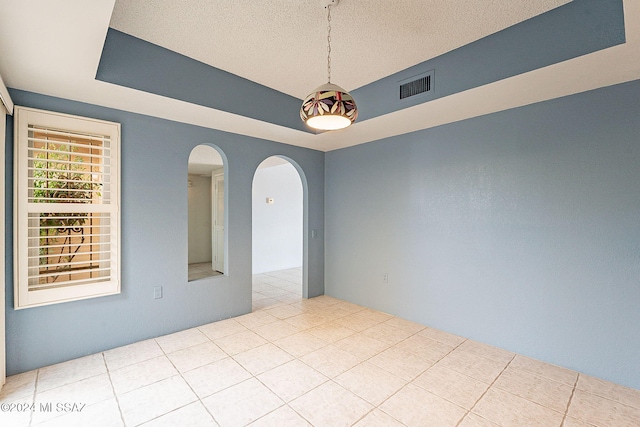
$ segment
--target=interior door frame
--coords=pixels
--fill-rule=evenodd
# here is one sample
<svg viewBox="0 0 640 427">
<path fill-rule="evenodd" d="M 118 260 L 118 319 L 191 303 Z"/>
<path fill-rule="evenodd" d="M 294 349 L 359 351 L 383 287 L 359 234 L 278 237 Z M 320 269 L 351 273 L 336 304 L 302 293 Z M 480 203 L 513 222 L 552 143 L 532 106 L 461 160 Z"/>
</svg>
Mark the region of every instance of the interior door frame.
<svg viewBox="0 0 640 427">
<path fill-rule="evenodd" d="M 225 223 L 221 232 L 217 232 L 218 216 L 218 208 L 219 192 L 224 190 L 225 173 L 221 173 L 212 175 L 212 213 L 212 234 L 211 238 L 212 246 L 212 269 L 225 275 L 224 266 L 225 262 L 224 243 L 224 231 Z M 220 246 L 219 239 L 222 239 L 222 246 L 223 250 L 222 254 L 217 253 Z M 224 222 L 224 211 L 221 218 Z"/>
</svg>

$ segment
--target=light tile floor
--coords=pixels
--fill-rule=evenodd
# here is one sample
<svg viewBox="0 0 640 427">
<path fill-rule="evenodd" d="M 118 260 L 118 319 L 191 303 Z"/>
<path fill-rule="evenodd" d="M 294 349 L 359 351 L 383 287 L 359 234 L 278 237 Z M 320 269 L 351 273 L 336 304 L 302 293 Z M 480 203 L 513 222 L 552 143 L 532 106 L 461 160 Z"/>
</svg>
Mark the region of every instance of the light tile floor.
<svg viewBox="0 0 640 427">
<path fill-rule="evenodd" d="M 277 426 L 405 426 L 510 427 L 514 426 L 617 427 L 640 426 L 640 392 L 449 334 L 328 296 L 302 300 L 299 269 L 254 276 L 254 313 L 248 314 L 10 377 L 0 396 L 0 426 Z"/>
<path fill-rule="evenodd" d="M 223 273 L 213 270 L 211 262 L 205 262 L 203 263 L 193 263 L 188 265 L 188 281 L 191 281 L 213 276 L 221 275 Z"/>
</svg>

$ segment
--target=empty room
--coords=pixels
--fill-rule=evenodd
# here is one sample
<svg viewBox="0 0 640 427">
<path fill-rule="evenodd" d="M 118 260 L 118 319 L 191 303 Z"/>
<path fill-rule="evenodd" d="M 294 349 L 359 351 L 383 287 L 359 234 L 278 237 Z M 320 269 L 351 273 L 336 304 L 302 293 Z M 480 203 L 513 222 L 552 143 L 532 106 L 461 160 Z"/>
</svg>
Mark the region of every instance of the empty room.
<svg viewBox="0 0 640 427">
<path fill-rule="evenodd" d="M 621 427 L 640 423 L 640 0 L 493 0 L 489 1 L 241 0 L 0 0 L 0 251 L 0 426 L 279 426 Z"/>
</svg>

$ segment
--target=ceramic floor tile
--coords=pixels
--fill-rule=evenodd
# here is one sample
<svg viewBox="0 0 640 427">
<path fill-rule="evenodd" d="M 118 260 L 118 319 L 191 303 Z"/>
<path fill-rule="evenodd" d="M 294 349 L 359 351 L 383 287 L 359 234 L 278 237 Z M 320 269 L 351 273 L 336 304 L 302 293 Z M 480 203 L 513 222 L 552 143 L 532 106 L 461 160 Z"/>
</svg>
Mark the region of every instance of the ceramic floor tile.
<svg viewBox="0 0 640 427">
<path fill-rule="evenodd" d="M 423 372 L 432 366 L 433 362 L 415 354 L 395 347 L 392 347 L 367 360 L 371 363 L 407 381 L 411 381 Z"/>
<path fill-rule="evenodd" d="M 211 323 L 198 327 L 199 330 L 206 335 L 209 339 L 214 340 L 238 333 L 246 331 L 248 329 L 233 319 L 226 319 L 220 321 Z"/>
<path fill-rule="evenodd" d="M 456 349 L 438 362 L 443 366 L 474 378 L 486 383 L 491 383 L 495 380 L 505 367 L 506 363 L 496 361 L 464 351 Z"/>
<path fill-rule="evenodd" d="M 218 426 L 235 425 L 272 426 L 405 426 L 510 427 L 514 426 L 611 427 L 640 426 L 640 390 L 635 390 L 502 350 L 328 296 L 302 299 L 301 269 L 255 275 L 253 281 L 254 313 L 205 325 L 10 377 L 0 396 L 0 403 L 43 403 L 43 410 L 35 413 L 0 412 L 0 426 L 121 426 L 126 421 L 128 426 Z M 59 413 L 45 410 L 58 402 L 86 404 L 81 412 Z"/>
<path fill-rule="evenodd" d="M 110 372 L 110 377 L 116 394 L 120 395 L 165 379 L 178 374 L 178 372 L 166 356 L 162 356 L 124 367 Z"/>
<path fill-rule="evenodd" d="M 516 368 L 528 371 L 552 380 L 563 383 L 572 387 L 575 385 L 578 376 L 577 372 L 564 368 L 543 362 L 520 355 L 516 355 L 510 364 L 510 367 Z"/>
<path fill-rule="evenodd" d="M 291 317 L 304 313 L 301 309 L 288 305 L 280 305 L 282 306 L 277 306 L 264 311 L 270 315 L 282 320 Z"/>
<path fill-rule="evenodd" d="M 365 307 L 345 301 L 339 301 L 337 304 L 326 307 L 327 312 L 332 313 L 344 312 L 348 312 L 349 314 L 353 314 L 365 310 Z"/>
<path fill-rule="evenodd" d="M 352 330 L 334 322 L 330 322 L 321 325 L 307 330 L 307 332 L 327 342 L 334 342 L 345 338 L 354 334 L 356 332 Z"/>
<path fill-rule="evenodd" d="M 306 427 L 312 426 L 310 424 L 288 406 L 281 406 L 281 407 L 248 425 L 251 427 Z"/>
<path fill-rule="evenodd" d="M 328 380 L 328 378 L 299 360 L 294 360 L 282 365 L 255 377 L 259 380 L 284 401 L 288 402 L 298 397 Z"/>
<path fill-rule="evenodd" d="M 606 427 L 610 426 L 623 427 L 636 427 L 640 425 L 640 409 L 625 405 L 620 402 L 615 401 L 578 389 L 577 388 L 572 398 L 567 415 L 580 421 L 584 421 L 599 427 Z"/>
<path fill-rule="evenodd" d="M 107 366 L 111 370 L 115 370 L 147 360 L 155 358 L 164 354 L 162 350 L 155 340 L 151 339 L 116 348 L 103 353 Z"/>
<path fill-rule="evenodd" d="M 218 423 L 222 426 L 243 426 L 262 417 L 276 409 L 285 403 L 255 378 L 252 378 L 248 380 L 228 388 L 203 399 L 203 403 Z"/>
<path fill-rule="evenodd" d="M 494 387 L 491 387 L 471 411 L 483 418 L 502 426 L 555 427 L 559 427 L 563 419 L 563 414 L 544 407 L 535 403 Z"/>
<path fill-rule="evenodd" d="M 100 353 L 49 366 L 39 369 L 38 375 L 37 386 L 38 393 L 44 391 L 71 383 L 94 376 L 106 373 L 107 371 L 103 356 Z"/>
<path fill-rule="evenodd" d="M 392 318 L 393 316 L 387 313 L 386 313 L 368 308 L 365 308 L 357 313 L 357 314 L 361 316 L 375 321 L 379 323 L 386 321 Z"/>
<path fill-rule="evenodd" d="M 282 302 L 276 299 L 268 297 L 257 301 L 252 302 L 252 309 L 254 313 L 282 304 Z"/>
<path fill-rule="evenodd" d="M 239 364 L 231 358 L 227 358 L 190 371 L 183 374 L 184 378 L 196 394 L 201 398 L 206 397 L 251 378 L 251 374 L 247 371 Z"/>
<path fill-rule="evenodd" d="M 314 297 L 313 300 L 320 302 L 326 305 L 332 305 L 344 302 L 339 299 L 326 295 L 322 295 L 320 296 Z"/>
<path fill-rule="evenodd" d="M 289 304 L 297 302 L 302 298 L 300 292 L 296 293 L 292 293 L 294 292 L 279 296 L 273 298 L 280 302 L 285 304 Z"/>
<path fill-rule="evenodd" d="M 404 427 L 405 425 L 401 423 L 389 415 L 383 412 L 378 409 L 374 409 L 354 425 L 354 427 Z"/>
<path fill-rule="evenodd" d="M 251 331 L 247 330 L 243 332 L 238 333 L 218 339 L 214 341 L 223 351 L 232 356 L 265 344 L 268 342 L 263 338 Z"/>
<path fill-rule="evenodd" d="M 424 390 L 412 384 L 409 384 L 378 407 L 383 411 L 404 424 L 410 427 L 439 426 L 456 426 L 466 413 L 466 410 L 450 402 Z"/>
<path fill-rule="evenodd" d="M 312 352 L 327 345 L 328 343 L 310 334 L 303 331 L 293 335 L 274 341 L 273 343 L 282 349 L 296 357 L 300 357 L 304 355 Z"/>
<path fill-rule="evenodd" d="M 32 414 L 30 410 L 16 410 L 17 406 L 13 406 L 6 407 L 6 405 L 4 410 L 0 410 L 0 426 L 23 427 L 21 426 L 27 427 L 30 425 L 30 421 Z M 27 404 L 27 407 L 33 403 L 33 399 L 26 400 L 23 398 L 16 401 L 7 400 L 2 402 L 3 405 L 12 404 L 20 405 Z M 37 405 L 34 410 L 39 410 Z"/>
<path fill-rule="evenodd" d="M 306 312 L 301 314 L 287 318 L 285 321 L 290 324 L 302 330 L 311 328 L 327 323 L 328 319 L 324 317 L 312 312 Z"/>
<path fill-rule="evenodd" d="M 119 403 L 126 425 L 136 425 L 146 422 L 193 402 L 197 400 L 197 396 L 193 392 L 184 380 L 179 376 L 175 376 L 156 383 L 140 388 L 119 396 Z"/>
<path fill-rule="evenodd" d="M 353 310 L 350 306 L 346 306 L 341 303 L 324 307 L 324 312 L 332 316 L 333 319 L 336 319 L 350 315 L 361 310 Z"/>
<path fill-rule="evenodd" d="M 299 359 L 305 363 L 329 378 L 333 378 L 350 369 L 360 363 L 362 359 L 332 345 L 328 345 L 313 352 L 305 355 Z"/>
<path fill-rule="evenodd" d="M 236 355 L 233 358 L 239 363 L 248 371 L 253 375 L 257 375 L 284 364 L 292 360 L 293 356 L 271 343 L 269 343 Z"/>
<path fill-rule="evenodd" d="M 373 409 L 371 405 L 359 397 L 332 381 L 328 381 L 295 400 L 290 403 L 290 406 L 307 420 L 314 426 L 331 427 L 342 427 L 350 426 L 356 422 Z"/>
<path fill-rule="evenodd" d="M 307 312 L 314 310 L 322 310 L 327 307 L 327 305 L 313 299 L 300 299 L 300 300 L 290 304 L 295 307 L 299 308 Z"/>
<path fill-rule="evenodd" d="M 54 389 L 52 389 L 42 392 L 38 392 L 35 397 L 35 401 L 36 407 L 40 408 L 44 405 L 51 403 L 54 409 L 51 411 L 35 411 L 32 418 L 34 424 L 56 417 L 64 413 L 67 407 L 63 405 L 71 405 L 71 408 L 88 406 L 114 397 L 113 389 L 107 373 L 77 381 Z M 59 402 L 63 404 L 62 412 L 58 406 Z"/>
<path fill-rule="evenodd" d="M 278 307 L 282 307 L 282 304 L 275 307 L 264 311 L 250 313 L 245 315 L 234 318 L 235 322 L 236 321 L 248 329 L 252 329 L 261 326 L 270 324 L 278 320 L 278 317 L 274 316 L 268 312 Z"/>
<path fill-rule="evenodd" d="M 580 374 L 576 387 L 578 389 L 616 401 L 618 401 L 628 406 L 640 409 L 640 390 L 633 389 L 593 377 Z"/>
<path fill-rule="evenodd" d="M 167 356 L 178 370 L 183 373 L 195 368 L 220 360 L 227 357 L 227 354 L 223 351 L 215 344 L 209 341 L 207 342 L 170 353 Z"/>
<path fill-rule="evenodd" d="M 7 377 L 5 383 L 0 392 L 0 403 L 7 401 L 14 401 L 17 399 L 25 397 L 31 397 L 34 395 L 37 373 L 37 369 L 23 373 Z"/>
<path fill-rule="evenodd" d="M 374 365 L 367 362 L 363 362 L 346 372 L 334 378 L 335 382 L 375 406 L 377 406 L 396 392 L 408 382 Z"/>
<path fill-rule="evenodd" d="M 413 381 L 414 384 L 453 403 L 466 409 L 471 409 L 484 393 L 486 392 L 490 385 L 465 375 L 436 364 Z"/>
<path fill-rule="evenodd" d="M 403 329 L 398 328 L 387 322 L 384 322 L 362 331 L 361 333 L 378 340 L 384 342 L 390 346 L 399 343 L 414 334 Z"/>
<path fill-rule="evenodd" d="M 462 421 L 457 427 L 502 427 L 498 425 L 477 415 L 472 413 L 468 413 Z M 563 427 L 570 427 L 566 425 L 563 425 Z"/>
<path fill-rule="evenodd" d="M 69 412 L 63 412 L 62 415 L 48 420 L 42 423 L 37 424 L 38 427 L 84 427 L 88 426 L 95 427 L 124 427 L 119 408 L 115 397 L 110 399 L 80 408 L 66 407 Z M 17 427 L 19 424 L 11 424 Z"/>
<path fill-rule="evenodd" d="M 566 417 L 562 425 L 562 427 L 594 427 L 595 425 L 584 421 L 575 419 L 571 417 Z"/>
<path fill-rule="evenodd" d="M 258 292 L 253 291 L 252 294 L 252 302 L 255 302 L 266 299 L 270 299 L 268 296 L 261 294 Z"/>
<path fill-rule="evenodd" d="M 174 427 L 178 426 L 199 427 L 218 427 L 218 425 L 213 419 L 201 402 L 194 402 L 152 420 L 141 425 L 141 427 Z"/>
<path fill-rule="evenodd" d="M 498 378 L 493 386 L 562 413 L 566 411 L 573 388 L 564 384 L 553 381 L 532 373 L 518 369 L 513 368 L 509 366 Z"/>
<path fill-rule="evenodd" d="M 382 322 L 383 321 L 374 319 L 364 316 L 362 311 L 334 320 L 336 321 L 334 322 L 353 330 L 359 332 L 372 327 Z"/>
<path fill-rule="evenodd" d="M 498 362 L 508 363 L 514 358 L 515 354 L 502 349 L 478 342 L 470 340 L 466 340 L 457 348 Z"/>
<path fill-rule="evenodd" d="M 415 354 L 423 358 L 431 361 L 435 363 L 444 357 L 455 348 L 451 346 L 421 335 L 420 334 L 416 334 L 397 344 L 395 347 Z"/>
<path fill-rule="evenodd" d="M 289 292 L 285 290 L 275 287 L 271 290 L 262 290 L 259 292 L 271 298 L 277 298 L 277 297 L 289 294 Z"/>
<path fill-rule="evenodd" d="M 389 347 L 388 344 L 360 333 L 358 333 L 334 343 L 335 346 L 356 356 L 364 360 L 374 356 L 379 353 L 385 350 Z"/>
<path fill-rule="evenodd" d="M 452 347 L 456 347 L 466 340 L 465 338 L 442 331 L 434 328 L 427 327 L 421 331 L 417 334 L 426 337 L 444 344 L 448 345 Z"/>
<path fill-rule="evenodd" d="M 392 326 L 396 328 L 404 331 L 412 335 L 421 331 L 427 327 L 418 323 L 397 317 L 392 317 L 383 323 L 388 326 Z"/>
<path fill-rule="evenodd" d="M 209 341 L 209 339 L 197 328 L 194 328 L 167 335 L 156 338 L 156 341 L 166 354 L 172 353 L 179 350 Z"/>
<path fill-rule="evenodd" d="M 267 340 L 272 341 L 292 335 L 301 331 L 299 328 L 294 326 L 289 323 L 280 320 L 276 320 L 278 321 L 269 324 L 254 328 L 253 331 Z"/>
</svg>

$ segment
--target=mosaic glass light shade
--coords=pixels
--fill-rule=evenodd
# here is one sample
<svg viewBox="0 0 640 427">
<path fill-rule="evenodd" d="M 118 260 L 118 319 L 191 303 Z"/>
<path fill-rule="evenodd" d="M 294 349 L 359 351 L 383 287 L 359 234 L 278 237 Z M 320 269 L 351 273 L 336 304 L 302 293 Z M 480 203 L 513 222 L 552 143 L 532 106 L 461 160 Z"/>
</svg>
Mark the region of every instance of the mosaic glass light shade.
<svg viewBox="0 0 640 427">
<path fill-rule="evenodd" d="M 350 94 L 340 87 L 330 83 L 328 83 L 317 88 L 309 95 L 305 99 L 300 110 L 301 119 L 308 125 L 313 128 L 321 130 L 335 130 L 345 128 L 354 122 L 357 118 L 358 112 L 354 99 Z"/>
</svg>

